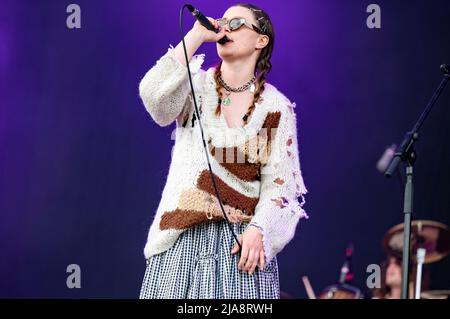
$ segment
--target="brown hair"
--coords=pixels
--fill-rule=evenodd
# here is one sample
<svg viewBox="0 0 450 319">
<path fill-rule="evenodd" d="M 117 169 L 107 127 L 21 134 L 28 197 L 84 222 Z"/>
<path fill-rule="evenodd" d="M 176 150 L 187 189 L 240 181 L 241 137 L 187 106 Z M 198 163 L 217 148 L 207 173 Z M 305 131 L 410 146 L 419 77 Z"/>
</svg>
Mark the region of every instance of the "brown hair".
<svg viewBox="0 0 450 319">
<path fill-rule="evenodd" d="M 262 50 L 256 64 L 255 73 L 257 70 L 256 82 L 256 88 L 253 101 L 244 117 L 244 124 L 246 124 L 255 107 L 255 103 L 259 101 L 262 94 L 265 88 L 266 74 L 270 72 L 272 65 L 270 61 L 274 45 L 274 29 L 270 18 L 266 12 L 254 5 L 246 3 L 238 3 L 232 6 L 245 7 L 251 11 L 254 17 L 258 22 L 258 27 L 262 30 L 263 34 L 269 36 L 269 42 Z M 215 113 L 216 116 L 220 115 L 221 109 L 222 94 L 220 90 L 221 86 L 218 80 L 222 62 L 221 60 L 215 67 L 214 77 L 216 85 L 216 91 L 219 96 L 218 103 Z"/>
</svg>

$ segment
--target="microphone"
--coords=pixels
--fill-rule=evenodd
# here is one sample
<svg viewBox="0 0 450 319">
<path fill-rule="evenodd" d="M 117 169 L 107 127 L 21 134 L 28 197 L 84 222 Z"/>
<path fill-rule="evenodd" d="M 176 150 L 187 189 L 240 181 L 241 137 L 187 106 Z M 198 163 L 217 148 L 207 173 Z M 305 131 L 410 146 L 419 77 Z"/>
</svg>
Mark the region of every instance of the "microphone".
<svg viewBox="0 0 450 319">
<path fill-rule="evenodd" d="M 216 29 L 212 24 L 206 17 L 205 15 L 200 12 L 200 11 L 189 4 L 186 4 L 187 9 L 191 12 L 194 17 L 198 20 L 200 24 L 209 30 L 218 33 L 220 29 Z M 218 43 L 223 45 L 224 44 L 229 41 L 231 41 L 225 36 L 218 41 L 217 40 Z"/>
<path fill-rule="evenodd" d="M 441 72 L 445 74 L 445 75 L 449 75 L 449 66 L 446 64 L 442 64 L 440 67 Z"/>
<path fill-rule="evenodd" d="M 384 174 L 392 160 L 395 154 L 396 146 L 396 144 L 393 144 L 385 150 L 383 154 L 376 164 L 377 170 L 382 173 Z"/>
</svg>

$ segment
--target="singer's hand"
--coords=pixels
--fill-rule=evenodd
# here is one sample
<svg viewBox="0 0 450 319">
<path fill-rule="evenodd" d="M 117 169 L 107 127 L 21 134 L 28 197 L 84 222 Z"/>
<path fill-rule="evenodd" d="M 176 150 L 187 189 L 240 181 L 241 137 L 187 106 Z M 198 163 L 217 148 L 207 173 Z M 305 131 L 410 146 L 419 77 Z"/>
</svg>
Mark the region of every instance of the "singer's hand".
<svg viewBox="0 0 450 319">
<path fill-rule="evenodd" d="M 202 26 L 198 20 L 197 19 L 191 31 L 193 33 L 203 41 L 201 42 L 216 42 L 218 41 L 225 36 L 226 32 L 225 28 L 220 28 L 220 31 L 217 33 L 214 32 L 209 30 L 203 26 Z M 207 17 L 208 20 L 212 23 L 215 28 L 219 28 L 219 26 L 217 22 L 212 18 L 211 17 Z"/>
<path fill-rule="evenodd" d="M 265 256 L 263 246 L 263 235 L 260 230 L 256 227 L 249 225 L 239 239 L 238 239 L 242 247 L 241 257 L 238 264 L 238 268 L 252 275 L 257 265 L 259 265 L 260 270 L 264 269 L 265 263 Z M 239 247 L 237 242 L 231 251 L 232 255 L 239 251 Z"/>
</svg>

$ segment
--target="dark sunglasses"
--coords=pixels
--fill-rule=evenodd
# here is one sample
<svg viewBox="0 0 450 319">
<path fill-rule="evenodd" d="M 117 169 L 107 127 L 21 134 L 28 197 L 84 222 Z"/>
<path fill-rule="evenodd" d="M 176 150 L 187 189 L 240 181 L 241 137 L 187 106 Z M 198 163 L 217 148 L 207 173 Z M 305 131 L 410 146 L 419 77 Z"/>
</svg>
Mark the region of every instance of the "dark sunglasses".
<svg viewBox="0 0 450 319">
<path fill-rule="evenodd" d="M 237 17 L 235 17 L 228 21 L 228 19 L 224 18 L 216 19 L 216 22 L 222 27 L 223 27 L 228 24 L 229 26 L 230 31 L 235 31 L 239 29 L 244 25 L 260 34 L 265 34 L 259 28 L 254 25 L 249 23 L 245 18 Z"/>
</svg>

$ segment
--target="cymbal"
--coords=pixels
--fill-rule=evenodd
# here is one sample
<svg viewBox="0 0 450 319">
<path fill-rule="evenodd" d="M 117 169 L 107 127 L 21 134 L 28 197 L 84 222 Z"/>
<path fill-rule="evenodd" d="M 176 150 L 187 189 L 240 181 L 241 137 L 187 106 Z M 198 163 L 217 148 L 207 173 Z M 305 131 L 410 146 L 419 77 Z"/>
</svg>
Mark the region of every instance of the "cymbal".
<svg viewBox="0 0 450 319">
<path fill-rule="evenodd" d="M 426 254 L 424 263 L 432 263 L 440 260 L 450 253 L 450 233 L 449 229 L 445 224 L 428 220 L 414 220 L 411 225 L 411 259 L 415 261 L 417 248 L 426 248 Z M 384 237 L 383 246 L 387 253 L 398 257 L 402 257 L 404 231 L 403 230 L 403 222 L 391 228 Z"/>
<path fill-rule="evenodd" d="M 432 290 L 428 291 L 423 291 L 421 294 L 421 299 L 450 299 L 450 290 Z"/>
</svg>

